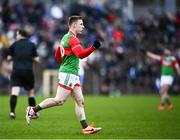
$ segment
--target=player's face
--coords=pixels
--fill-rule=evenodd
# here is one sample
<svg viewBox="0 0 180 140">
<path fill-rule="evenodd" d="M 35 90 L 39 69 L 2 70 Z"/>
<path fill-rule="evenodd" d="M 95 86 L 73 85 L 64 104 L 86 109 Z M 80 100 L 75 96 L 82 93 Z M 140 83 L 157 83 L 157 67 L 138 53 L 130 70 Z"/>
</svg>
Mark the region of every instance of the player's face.
<svg viewBox="0 0 180 140">
<path fill-rule="evenodd" d="M 85 27 L 84 28 L 83 20 L 77 20 L 75 24 L 75 27 L 77 34 L 82 34 L 83 31 Z"/>
<path fill-rule="evenodd" d="M 170 50 L 166 49 L 165 48 L 164 53 L 166 56 L 171 56 L 172 55 Z"/>
</svg>

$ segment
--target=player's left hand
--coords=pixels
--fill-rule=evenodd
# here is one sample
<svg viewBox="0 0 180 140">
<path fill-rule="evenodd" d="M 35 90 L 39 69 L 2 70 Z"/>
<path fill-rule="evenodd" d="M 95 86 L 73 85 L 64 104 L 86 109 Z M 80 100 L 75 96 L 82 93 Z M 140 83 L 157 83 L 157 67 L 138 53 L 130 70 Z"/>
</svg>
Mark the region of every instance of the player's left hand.
<svg viewBox="0 0 180 140">
<path fill-rule="evenodd" d="M 94 50 L 95 49 L 99 49 L 101 46 L 101 42 L 99 40 L 95 40 L 93 43 Z"/>
</svg>

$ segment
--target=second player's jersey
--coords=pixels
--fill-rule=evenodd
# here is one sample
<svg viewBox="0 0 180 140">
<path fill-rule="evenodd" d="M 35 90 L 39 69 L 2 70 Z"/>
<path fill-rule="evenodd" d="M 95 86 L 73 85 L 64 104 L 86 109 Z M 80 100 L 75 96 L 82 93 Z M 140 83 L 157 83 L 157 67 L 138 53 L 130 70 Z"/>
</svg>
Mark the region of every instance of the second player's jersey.
<svg viewBox="0 0 180 140">
<path fill-rule="evenodd" d="M 79 58 L 75 55 L 74 54 L 72 50 L 74 46 L 75 48 L 76 46 L 76 45 L 80 44 L 79 40 L 70 32 L 68 32 L 68 33 L 64 35 L 60 42 L 61 44 L 64 48 L 64 55 L 62 59 L 61 65 L 59 69 L 60 72 L 70 73 L 73 74 L 78 75 L 79 65 Z"/>
<path fill-rule="evenodd" d="M 166 75 L 173 76 L 174 74 L 174 66 L 178 63 L 176 58 L 173 56 L 161 56 L 161 75 Z"/>
</svg>

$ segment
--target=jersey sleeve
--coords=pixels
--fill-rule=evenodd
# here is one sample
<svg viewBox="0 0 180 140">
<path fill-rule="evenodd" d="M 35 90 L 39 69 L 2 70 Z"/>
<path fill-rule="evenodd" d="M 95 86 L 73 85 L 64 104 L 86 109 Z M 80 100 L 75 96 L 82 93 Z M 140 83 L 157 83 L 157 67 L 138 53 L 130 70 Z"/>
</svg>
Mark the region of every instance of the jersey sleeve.
<svg viewBox="0 0 180 140">
<path fill-rule="evenodd" d="M 92 46 L 86 49 L 84 49 L 80 43 L 80 41 L 75 37 L 71 36 L 69 40 L 69 45 L 72 51 L 77 57 L 82 59 L 90 55 L 94 50 L 94 48 Z"/>
<path fill-rule="evenodd" d="M 58 63 L 61 64 L 62 60 L 60 47 L 57 47 L 56 52 L 55 50 L 54 56 Z"/>
<path fill-rule="evenodd" d="M 79 39 L 73 36 L 72 35 L 69 39 L 69 45 L 72 50 L 79 46 L 81 46 L 80 43 Z"/>
<path fill-rule="evenodd" d="M 178 61 L 174 56 L 174 59 L 173 66 L 178 65 L 179 65 L 178 62 Z"/>
</svg>

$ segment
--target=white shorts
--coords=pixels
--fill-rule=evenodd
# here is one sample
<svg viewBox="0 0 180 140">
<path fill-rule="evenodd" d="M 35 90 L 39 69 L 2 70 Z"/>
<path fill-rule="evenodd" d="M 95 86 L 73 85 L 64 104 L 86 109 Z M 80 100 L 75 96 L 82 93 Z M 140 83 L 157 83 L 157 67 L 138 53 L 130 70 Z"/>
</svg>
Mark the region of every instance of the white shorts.
<svg viewBox="0 0 180 140">
<path fill-rule="evenodd" d="M 76 86 L 80 86 L 80 83 L 79 76 L 72 74 L 61 72 L 59 72 L 59 79 L 58 77 L 59 81 L 59 86 L 63 87 L 64 88 L 72 91 L 75 85 Z"/>
<path fill-rule="evenodd" d="M 173 77 L 171 76 L 161 76 L 160 82 L 160 86 L 167 85 L 172 85 L 173 81 Z"/>
</svg>

